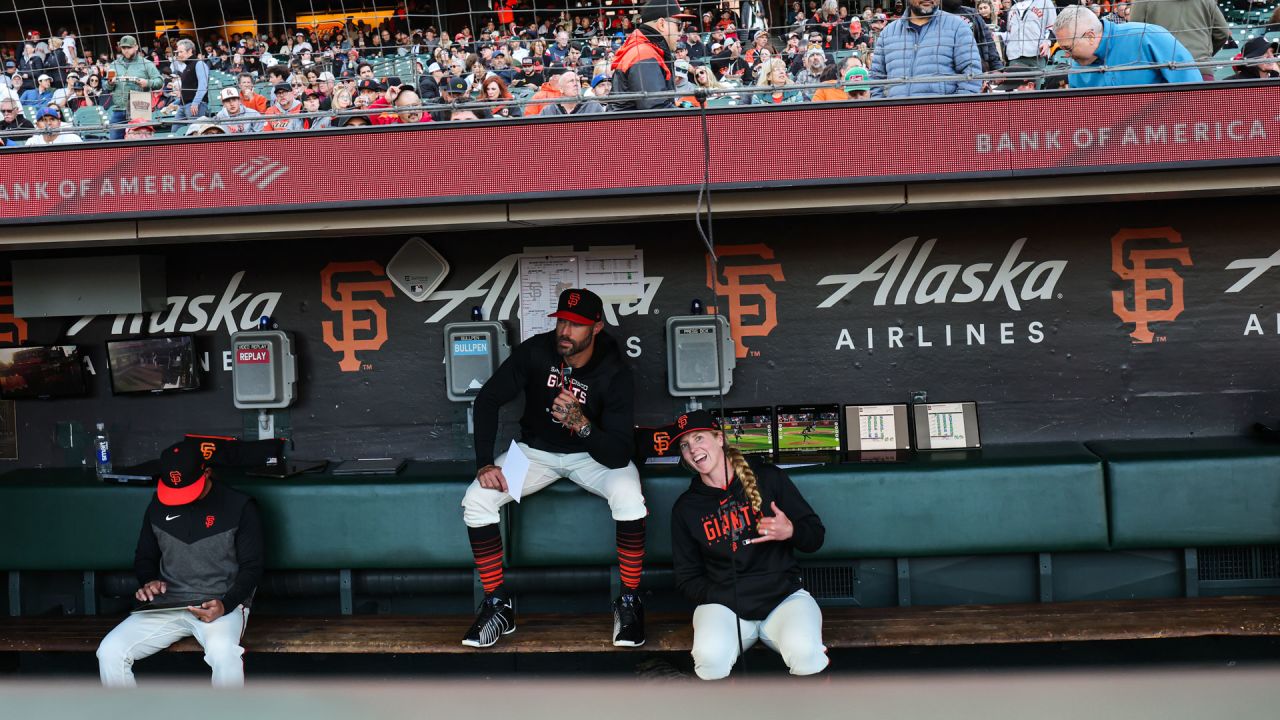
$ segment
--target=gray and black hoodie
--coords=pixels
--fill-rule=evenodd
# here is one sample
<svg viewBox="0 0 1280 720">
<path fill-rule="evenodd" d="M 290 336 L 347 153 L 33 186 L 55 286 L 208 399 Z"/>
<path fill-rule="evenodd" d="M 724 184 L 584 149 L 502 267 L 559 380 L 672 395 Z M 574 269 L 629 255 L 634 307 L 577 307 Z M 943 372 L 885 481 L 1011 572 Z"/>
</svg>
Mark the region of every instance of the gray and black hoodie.
<svg viewBox="0 0 1280 720">
<path fill-rule="evenodd" d="M 140 586 L 157 579 L 166 583 L 167 591 L 159 600 L 197 603 L 218 598 L 228 613 L 238 605 L 251 606 L 252 598 L 263 572 L 263 537 L 258 509 L 253 498 L 215 481 L 207 497 L 185 505 L 171 506 L 162 504 L 154 496 L 146 511 L 135 555 L 134 568 Z"/>
</svg>

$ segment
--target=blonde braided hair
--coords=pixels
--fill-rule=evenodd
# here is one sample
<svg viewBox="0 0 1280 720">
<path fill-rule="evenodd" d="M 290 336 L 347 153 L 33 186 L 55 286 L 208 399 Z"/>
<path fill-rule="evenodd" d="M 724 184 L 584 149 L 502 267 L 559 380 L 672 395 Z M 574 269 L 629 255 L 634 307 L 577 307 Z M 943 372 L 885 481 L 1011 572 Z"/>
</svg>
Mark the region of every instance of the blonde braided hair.
<svg viewBox="0 0 1280 720">
<path fill-rule="evenodd" d="M 725 444 L 725 452 L 735 473 L 743 487 L 744 492 L 749 500 L 752 507 L 756 512 L 761 512 L 762 498 L 758 489 L 757 479 L 742 453 L 736 447 Z"/>
</svg>

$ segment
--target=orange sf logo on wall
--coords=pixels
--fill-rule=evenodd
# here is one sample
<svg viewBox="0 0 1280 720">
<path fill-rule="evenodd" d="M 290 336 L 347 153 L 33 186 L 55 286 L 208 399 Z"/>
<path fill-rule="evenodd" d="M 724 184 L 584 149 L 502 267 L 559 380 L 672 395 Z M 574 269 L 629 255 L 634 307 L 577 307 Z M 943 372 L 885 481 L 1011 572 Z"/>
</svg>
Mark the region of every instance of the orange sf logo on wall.
<svg viewBox="0 0 1280 720">
<path fill-rule="evenodd" d="M 0 314 L 0 343 L 13 344 L 22 344 L 27 340 L 28 326 L 25 320 L 15 317 L 13 310 L 12 281 L 0 282 L 0 309 L 4 309 Z"/>
<path fill-rule="evenodd" d="M 343 372 L 354 372 L 361 369 L 362 363 L 355 353 L 379 350 L 387 340 L 386 310 L 376 296 L 393 297 L 391 282 L 386 279 L 383 265 L 373 261 L 337 263 L 328 264 L 321 272 L 321 296 L 323 304 L 332 311 L 342 313 L 337 323 L 327 320 L 322 322 L 323 340 L 330 349 L 342 355 L 338 365 Z M 377 280 L 351 280 L 334 282 L 334 277 L 341 274 L 361 274 L 385 279 Z"/>
<path fill-rule="evenodd" d="M 665 431 L 654 433 L 654 439 L 653 446 L 655 451 L 660 455 L 666 454 L 670 447 L 670 437 L 669 433 Z"/>
<path fill-rule="evenodd" d="M 1120 230 L 1112 239 L 1112 270 L 1122 279 L 1132 283 L 1132 308 L 1125 303 L 1130 290 L 1117 290 L 1112 292 L 1113 313 L 1124 323 L 1131 323 L 1135 326 L 1130 334 L 1134 343 L 1151 343 L 1165 338 L 1156 336 L 1149 327 L 1152 322 L 1172 322 L 1184 311 L 1183 279 L 1173 264 L 1152 267 L 1149 263 L 1165 261 L 1183 266 L 1193 266 L 1188 247 L 1175 247 L 1183 242 L 1181 235 L 1171 227 Z M 1147 246 L 1138 248 L 1132 246 L 1140 243 Z"/>
<path fill-rule="evenodd" d="M 774 252 L 764 243 L 719 247 L 718 252 L 721 258 L 726 260 L 722 276 L 716 284 L 715 267 L 709 254 L 706 258 L 706 285 L 728 299 L 728 316 L 735 345 L 736 358 L 745 358 L 748 354 L 745 337 L 767 337 L 777 325 L 776 294 L 766 283 L 744 283 L 743 278 L 754 277 L 768 278 L 778 282 L 785 281 L 781 264 L 776 262 L 751 264 L 737 264 L 728 259 L 754 256 L 763 260 L 774 260 Z M 745 302 L 743 298 L 759 298 L 753 302 Z"/>
<path fill-rule="evenodd" d="M 204 460 L 210 460 L 215 452 L 216 446 L 214 442 L 202 442 L 199 446 L 199 450 L 201 455 Z"/>
</svg>

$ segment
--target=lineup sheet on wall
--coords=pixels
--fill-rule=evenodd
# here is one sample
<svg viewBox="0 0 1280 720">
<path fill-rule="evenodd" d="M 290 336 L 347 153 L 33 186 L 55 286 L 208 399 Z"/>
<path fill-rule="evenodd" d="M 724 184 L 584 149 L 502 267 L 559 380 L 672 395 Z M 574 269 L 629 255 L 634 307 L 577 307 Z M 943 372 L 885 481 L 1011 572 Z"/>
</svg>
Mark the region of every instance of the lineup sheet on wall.
<svg viewBox="0 0 1280 720">
<path fill-rule="evenodd" d="M 567 248 L 529 248 L 520 256 L 519 264 L 520 340 L 524 341 L 533 336 L 554 329 L 556 320 L 548 316 L 556 310 L 559 293 L 568 288 L 580 287 L 592 290 L 606 301 L 631 301 L 641 297 L 644 283 L 643 251 L 628 246 L 624 247 L 594 248 L 580 252 Z"/>
<path fill-rule="evenodd" d="M 966 427 L 962 403 L 938 403 L 927 405 L 928 424 L 930 440 L 930 447 L 934 449 L 961 448 L 967 447 L 966 436 Z"/>
<path fill-rule="evenodd" d="M 897 440 L 897 434 L 898 430 L 895 418 L 895 405 L 890 405 L 858 406 L 859 450 L 894 450 L 898 449 Z"/>
</svg>

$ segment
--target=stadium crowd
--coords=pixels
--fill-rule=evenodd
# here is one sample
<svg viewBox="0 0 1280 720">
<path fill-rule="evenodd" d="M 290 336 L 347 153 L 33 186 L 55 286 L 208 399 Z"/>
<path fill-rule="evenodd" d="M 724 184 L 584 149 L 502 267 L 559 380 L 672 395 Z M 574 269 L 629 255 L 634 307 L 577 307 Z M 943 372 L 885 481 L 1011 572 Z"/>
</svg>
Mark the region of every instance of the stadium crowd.
<svg viewBox="0 0 1280 720">
<path fill-rule="evenodd" d="M 47 38 L 33 31 L 20 46 L 0 49 L 0 135 L 8 145 L 64 144 L 89 139 L 149 138 L 159 134 L 249 133 L 541 115 L 583 114 L 655 108 L 838 101 L 1212 80 L 1212 57 L 1236 46 L 1224 16 L 1212 0 L 1140 0 L 1107 4 L 1055 5 L 1053 0 L 898 0 L 892 7 L 861 6 L 836 0 L 792 2 L 783 27 L 770 27 L 760 0 L 690 12 L 668 0 L 546 15 L 532 11 L 525 0 L 499 0 L 495 14 L 478 27 L 464 25 L 451 35 L 400 13 L 377 27 L 353 23 L 330 29 L 220 35 L 201 32 L 200 38 L 122 36 L 85 40 L 64 29 Z M 1235 79 L 1280 78 L 1276 46 L 1264 33 L 1280 27 L 1279 7 L 1266 26 L 1238 47 Z M 1112 72 L 1078 72 L 1100 64 Z"/>
</svg>

